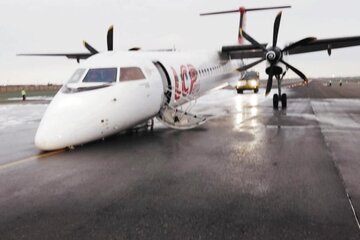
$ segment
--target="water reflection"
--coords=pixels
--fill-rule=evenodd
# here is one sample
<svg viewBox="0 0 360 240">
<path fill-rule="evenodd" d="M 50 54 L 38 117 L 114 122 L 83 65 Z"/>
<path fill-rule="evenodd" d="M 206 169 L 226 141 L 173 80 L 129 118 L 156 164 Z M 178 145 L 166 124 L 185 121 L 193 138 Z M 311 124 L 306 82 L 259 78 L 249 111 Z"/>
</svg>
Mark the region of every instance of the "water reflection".
<svg viewBox="0 0 360 240">
<path fill-rule="evenodd" d="M 282 122 L 282 117 L 287 115 L 287 113 L 286 109 L 278 108 L 280 109 L 274 109 L 273 112 L 274 119 L 276 120 L 276 124 L 279 130 L 281 128 Z"/>
<path fill-rule="evenodd" d="M 249 124 L 249 127 L 254 127 L 258 125 L 258 121 L 257 121 L 256 117 L 258 114 L 258 109 L 259 99 L 258 95 L 254 94 L 250 94 L 252 95 L 239 95 L 234 99 L 236 112 L 234 122 L 235 129 L 239 129 L 241 124 L 246 121 L 247 124 Z"/>
<path fill-rule="evenodd" d="M 253 107 L 257 106 L 259 102 L 259 98 L 257 94 L 253 94 L 249 95 L 245 94 L 247 95 L 237 95 L 234 99 L 235 103 L 235 107 L 237 111 L 242 111 L 244 107 Z"/>
</svg>

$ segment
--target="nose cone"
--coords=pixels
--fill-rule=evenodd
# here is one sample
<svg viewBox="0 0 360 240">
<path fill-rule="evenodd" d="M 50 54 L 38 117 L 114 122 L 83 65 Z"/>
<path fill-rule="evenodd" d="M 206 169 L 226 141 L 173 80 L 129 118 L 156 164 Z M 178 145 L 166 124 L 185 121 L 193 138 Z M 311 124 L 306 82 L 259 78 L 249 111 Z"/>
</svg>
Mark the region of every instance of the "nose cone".
<svg viewBox="0 0 360 240">
<path fill-rule="evenodd" d="M 48 151 L 60 149 L 64 148 L 69 146 L 66 140 L 63 136 L 59 131 L 54 132 L 54 130 L 50 126 L 46 124 L 41 124 L 43 125 L 40 125 L 35 136 L 35 146 L 39 149 L 44 151 Z"/>
<path fill-rule="evenodd" d="M 86 138 L 90 137 L 83 134 L 87 127 L 95 127 L 85 123 L 84 117 L 87 117 L 83 110 L 89 108 L 81 98 L 75 98 L 72 96 L 59 93 L 55 97 L 48 107 L 39 125 L 35 138 L 35 144 L 38 149 L 48 151 L 60 149 L 86 142 Z"/>
<path fill-rule="evenodd" d="M 66 113 L 58 106 L 56 108 L 54 112 L 54 108 L 53 104 L 50 104 L 41 121 L 35 136 L 35 144 L 37 148 L 44 151 L 48 151 L 60 149 L 71 146 L 72 138 L 68 135 L 70 130 L 73 134 L 77 134 L 71 130 L 71 126 L 66 122 L 64 122 L 64 118 Z M 63 112 L 60 116 L 59 112 Z"/>
</svg>

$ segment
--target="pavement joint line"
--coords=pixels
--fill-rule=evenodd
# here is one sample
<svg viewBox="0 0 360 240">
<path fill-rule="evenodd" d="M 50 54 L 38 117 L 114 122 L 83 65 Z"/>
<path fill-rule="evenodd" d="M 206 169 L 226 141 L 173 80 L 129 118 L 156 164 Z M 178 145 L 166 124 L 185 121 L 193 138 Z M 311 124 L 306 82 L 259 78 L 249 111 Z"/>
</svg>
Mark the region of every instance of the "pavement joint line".
<svg viewBox="0 0 360 240">
<path fill-rule="evenodd" d="M 1 170 L 14 166 L 27 162 L 33 161 L 34 160 L 38 160 L 47 157 L 53 156 L 61 153 L 65 151 L 66 150 L 62 149 L 60 150 L 49 152 L 34 156 L 23 159 L 8 163 L 6 163 L 2 165 L 0 165 L 0 170 Z"/>
<path fill-rule="evenodd" d="M 326 136 L 324 135 L 323 130 L 320 123 L 321 122 L 318 118 L 317 120 L 319 124 L 320 131 L 323 136 L 324 141 L 328 149 L 332 156 L 332 162 L 336 172 L 340 179 L 342 185 L 344 189 L 345 194 L 350 206 L 353 216 L 355 220 L 356 225 L 359 231 L 360 231 L 360 225 L 359 218 L 354 207 L 352 200 L 347 187 L 343 176 L 336 161 L 336 156 L 334 156 L 329 144 L 326 140 Z M 310 105 L 315 116 L 317 119 L 316 113 L 310 100 Z"/>
<path fill-rule="evenodd" d="M 360 224 L 359 219 L 357 215 L 356 211 L 353 205 L 351 197 L 347 191 L 346 190 L 346 194 L 350 205 L 355 218 L 356 223 L 359 230 L 360 230 Z"/>
</svg>

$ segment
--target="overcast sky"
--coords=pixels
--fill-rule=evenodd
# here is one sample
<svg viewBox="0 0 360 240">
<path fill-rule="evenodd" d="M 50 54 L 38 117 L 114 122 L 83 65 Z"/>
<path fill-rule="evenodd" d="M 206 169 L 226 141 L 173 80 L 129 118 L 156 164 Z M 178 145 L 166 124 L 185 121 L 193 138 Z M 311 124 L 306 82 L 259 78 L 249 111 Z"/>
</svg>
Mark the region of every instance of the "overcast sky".
<svg viewBox="0 0 360 240">
<path fill-rule="evenodd" d="M 262 0 L 225 1 L 219 0 L 77 0 L 0 0 L 0 85 L 24 83 L 62 83 L 67 80 L 77 66 L 77 62 L 61 58 L 15 57 L 16 53 L 28 53 L 87 52 L 82 45 L 82 40 L 86 40 L 99 50 L 106 50 L 106 33 L 109 26 L 114 25 L 115 37 L 114 50 L 124 50 L 136 46 L 144 48 L 176 48 L 183 51 L 210 50 L 220 50 L 222 45 L 236 44 L 239 14 L 205 17 L 198 16 L 202 12 L 237 9 L 241 6 L 256 7 L 283 5 L 292 5 L 292 9 L 283 10 L 279 39 L 285 44 L 309 36 L 324 38 L 360 35 L 360 0 L 331 1 L 327 0 L 276 1 Z M 291 56 L 289 62 L 303 71 L 308 77 L 331 76 L 347 76 L 360 75 L 360 47 L 335 50 L 330 58 L 325 52 Z M 247 15 L 246 31 L 260 42 L 269 42 L 272 38 L 273 21 L 278 11 L 252 12 Z M 259 65 L 256 69 L 264 76 L 264 65 Z"/>
</svg>

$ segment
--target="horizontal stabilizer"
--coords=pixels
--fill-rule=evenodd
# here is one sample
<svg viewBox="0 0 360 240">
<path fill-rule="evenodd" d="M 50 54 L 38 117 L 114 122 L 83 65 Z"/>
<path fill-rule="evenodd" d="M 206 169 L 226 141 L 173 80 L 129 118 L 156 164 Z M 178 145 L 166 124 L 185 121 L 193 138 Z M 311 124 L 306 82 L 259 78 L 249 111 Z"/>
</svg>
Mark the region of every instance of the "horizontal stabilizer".
<svg viewBox="0 0 360 240">
<path fill-rule="evenodd" d="M 215 12 L 203 13 L 199 15 L 202 16 L 215 15 L 220 14 L 237 13 L 243 11 L 245 12 L 254 11 L 268 10 L 277 9 L 291 8 L 291 6 L 287 5 L 289 6 L 280 6 L 272 7 L 254 8 L 246 8 L 242 7 L 238 9 L 234 10 L 222 11 Z"/>
<path fill-rule="evenodd" d="M 245 16 L 247 12 L 258 11 L 269 10 L 280 9 L 291 8 L 291 6 L 279 6 L 271 7 L 251 8 L 246 8 L 242 6 L 239 9 L 226 11 L 213 12 L 205 13 L 200 14 L 200 16 L 205 16 L 222 14 L 235 13 L 240 13 L 239 31 L 238 34 L 238 41 L 239 45 L 243 45 L 244 43 L 244 37 L 242 34 L 242 29 L 246 28 L 245 27 Z"/>
</svg>

